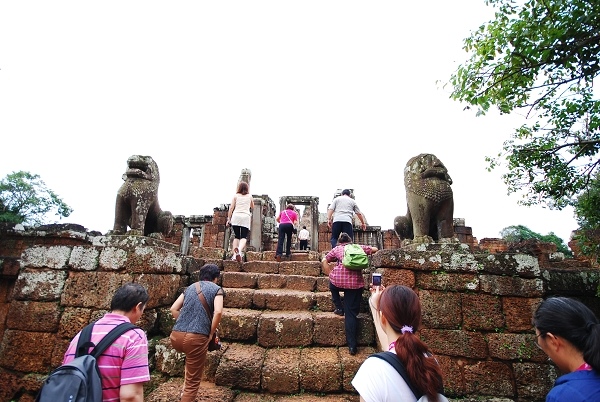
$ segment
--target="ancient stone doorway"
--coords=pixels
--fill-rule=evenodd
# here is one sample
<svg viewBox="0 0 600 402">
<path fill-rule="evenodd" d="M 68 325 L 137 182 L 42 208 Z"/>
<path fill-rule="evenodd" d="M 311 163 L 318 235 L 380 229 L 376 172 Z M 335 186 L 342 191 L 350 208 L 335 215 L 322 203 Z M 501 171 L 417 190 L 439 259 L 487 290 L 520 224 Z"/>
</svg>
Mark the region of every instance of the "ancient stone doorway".
<svg viewBox="0 0 600 402">
<path fill-rule="evenodd" d="M 285 210 L 287 204 L 294 204 L 296 207 L 300 205 L 305 206 L 305 210 L 303 215 L 309 215 L 310 218 L 308 223 L 304 223 L 300 220 L 300 228 L 305 224 L 310 234 L 309 246 L 311 250 L 318 251 L 318 236 L 319 214 L 318 208 L 319 198 L 310 196 L 282 196 L 280 199 L 280 211 Z"/>
</svg>

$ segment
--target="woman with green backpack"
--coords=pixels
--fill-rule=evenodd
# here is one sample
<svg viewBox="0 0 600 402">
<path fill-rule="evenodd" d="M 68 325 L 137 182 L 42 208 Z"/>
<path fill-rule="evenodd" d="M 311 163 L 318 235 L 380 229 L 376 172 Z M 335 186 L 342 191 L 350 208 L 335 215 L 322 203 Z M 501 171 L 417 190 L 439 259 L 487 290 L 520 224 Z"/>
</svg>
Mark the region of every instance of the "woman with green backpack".
<svg viewBox="0 0 600 402">
<path fill-rule="evenodd" d="M 366 255 L 370 255 L 378 251 L 378 248 L 366 245 L 353 245 L 350 237 L 347 233 L 343 232 L 339 235 L 337 242 L 337 246 L 328 252 L 322 261 L 323 272 L 329 275 L 329 286 L 332 296 L 332 300 L 335 306 L 335 315 L 345 316 L 345 331 L 346 339 L 349 349 L 349 353 L 354 356 L 357 352 L 358 316 L 363 292 L 365 285 L 362 273 L 362 269 L 360 261 L 358 264 L 347 262 L 348 267 L 343 264 L 343 260 L 348 261 L 364 260 L 363 256 L 350 253 L 355 248 L 352 246 L 358 246 Z M 344 292 L 344 302 L 340 297 L 340 291 Z M 331 269 L 329 263 L 335 262 L 335 266 Z M 345 256 L 345 251 L 347 245 L 349 253 Z M 368 267 L 368 258 L 366 265 Z"/>
</svg>

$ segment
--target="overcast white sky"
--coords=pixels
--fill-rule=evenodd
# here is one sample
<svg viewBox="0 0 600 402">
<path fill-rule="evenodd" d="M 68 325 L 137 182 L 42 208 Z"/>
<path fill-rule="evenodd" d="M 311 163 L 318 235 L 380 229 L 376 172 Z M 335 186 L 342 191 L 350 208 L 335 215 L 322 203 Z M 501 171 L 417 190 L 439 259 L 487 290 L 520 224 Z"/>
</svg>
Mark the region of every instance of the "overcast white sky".
<svg viewBox="0 0 600 402">
<path fill-rule="evenodd" d="M 105 233 L 113 226 L 115 197 L 130 154 L 150 155 L 157 161 L 161 175 L 159 198 L 162 208 L 181 215 L 211 215 L 214 208 L 231 201 L 241 169 L 252 170 L 251 194 L 270 196 L 277 206 L 283 195 L 319 196 L 319 210 L 324 213 L 337 189 L 354 188 L 357 202 L 370 224 L 391 230 L 395 216 L 407 214 L 402 170 L 409 158 L 422 153 L 433 153 L 445 164 L 454 182 L 455 218 L 464 218 L 476 238 L 497 237 L 503 227 L 522 224 L 543 235 L 552 231 L 566 241 L 577 226 L 572 210 L 558 211 L 517 206 L 518 196 L 508 196 L 499 171 L 487 172 L 484 157 L 497 154 L 521 119 L 518 115 L 476 117 L 456 102 L 435 81 L 447 82 L 453 70 L 468 58 L 461 45 L 470 32 L 493 16 L 493 10 L 479 0 L 403 2 L 395 1 L 125 1 L 5 1 L 0 3 L 0 178 L 20 169 L 38 174 L 75 212 L 61 222 L 78 224 Z"/>
</svg>

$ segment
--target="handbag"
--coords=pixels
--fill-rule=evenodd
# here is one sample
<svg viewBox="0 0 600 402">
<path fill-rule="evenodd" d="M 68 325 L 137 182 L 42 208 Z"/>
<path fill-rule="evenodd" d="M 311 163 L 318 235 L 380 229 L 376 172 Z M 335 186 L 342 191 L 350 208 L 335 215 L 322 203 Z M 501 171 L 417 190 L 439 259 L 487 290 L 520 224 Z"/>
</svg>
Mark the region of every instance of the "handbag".
<svg viewBox="0 0 600 402">
<path fill-rule="evenodd" d="M 213 313 L 208 304 L 202 292 L 199 282 L 196 282 L 195 286 L 199 299 L 203 306 L 209 318 L 212 320 Z M 220 339 L 218 335 L 218 327 L 214 333 L 208 344 L 208 351 L 213 351 L 220 350 L 222 346 Z"/>
</svg>

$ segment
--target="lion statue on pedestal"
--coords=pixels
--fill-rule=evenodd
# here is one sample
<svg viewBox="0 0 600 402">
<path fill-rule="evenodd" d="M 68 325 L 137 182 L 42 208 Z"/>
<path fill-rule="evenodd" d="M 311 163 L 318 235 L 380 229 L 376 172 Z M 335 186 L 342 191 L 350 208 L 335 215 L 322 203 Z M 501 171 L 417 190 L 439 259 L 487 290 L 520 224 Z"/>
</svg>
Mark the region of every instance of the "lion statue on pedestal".
<svg viewBox="0 0 600 402">
<path fill-rule="evenodd" d="M 171 212 L 161 210 L 158 199 L 158 189 L 160 181 L 159 168 L 151 156 L 133 155 L 128 158 L 126 171 L 121 178 L 125 181 L 118 191 L 116 199 L 114 228 L 108 234 L 122 234 L 141 235 L 159 238 L 169 235 L 172 230 L 174 221 Z M 127 226 L 132 229 L 127 231 Z"/>
<path fill-rule="evenodd" d="M 394 221 L 394 229 L 401 240 L 409 239 L 409 243 L 429 243 L 446 239 L 454 238 L 453 215 L 454 204 L 451 186 L 452 180 L 443 163 L 434 155 L 425 153 L 414 157 L 408 161 L 404 170 L 404 180 L 407 202 L 407 216 L 397 216 Z"/>
</svg>

